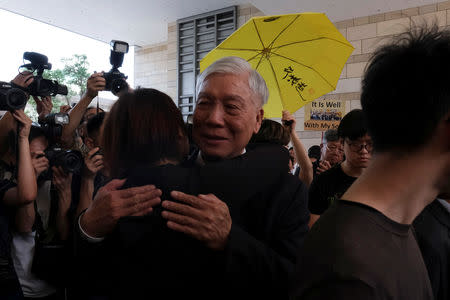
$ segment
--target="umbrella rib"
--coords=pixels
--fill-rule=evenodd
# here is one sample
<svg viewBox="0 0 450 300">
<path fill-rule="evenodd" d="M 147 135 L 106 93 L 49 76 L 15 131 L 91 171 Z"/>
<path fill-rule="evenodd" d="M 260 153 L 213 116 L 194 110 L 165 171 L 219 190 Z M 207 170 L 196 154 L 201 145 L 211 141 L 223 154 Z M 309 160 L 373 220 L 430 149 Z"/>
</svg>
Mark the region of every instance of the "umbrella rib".
<svg viewBox="0 0 450 300">
<path fill-rule="evenodd" d="M 263 53 L 261 52 L 257 54 L 247 60 L 247 62 L 249 62 L 257 57 Z M 261 58 L 263 57 L 262 55 Z"/>
<path fill-rule="evenodd" d="M 278 34 L 272 41 L 269 45 L 269 48 L 271 48 L 275 42 L 282 34 L 286 30 L 300 17 L 299 15 L 295 17 L 294 20 L 291 21 L 285 28 L 281 30 Z"/>
<path fill-rule="evenodd" d="M 244 51 L 253 51 L 251 52 L 257 51 L 261 51 L 261 49 L 254 49 L 238 48 L 227 48 L 219 47 L 216 49 L 225 50 L 229 50 Z"/>
<path fill-rule="evenodd" d="M 254 20 L 252 20 L 253 22 L 253 24 L 258 35 L 259 41 L 260 39 L 261 44 L 263 47 L 264 50 L 265 48 L 265 47 L 260 35 L 259 31 Z"/>
<path fill-rule="evenodd" d="M 318 40 L 327 39 L 332 40 L 334 41 L 342 44 L 349 47 L 354 47 L 346 43 L 333 38 L 325 37 L 321 37 L 317 38 L 308 40 L 294 42 L 283 45 L 278 46 L 271 49 L 273 50 L 288 46 L 296 44 L 306 43 L 309 42 L 313 42 Z"/>
<path fill-rule="evenodd" d="M 296 63 L 312 70 L 317 74 L 327 83 L 334 89 L 336 88 L 325 78 L 321 75 L 318 71 L 311 67 L 299 62 L 295 60 L 284 56 L 276 53 L 272 53 L 272 54 L 286 59 Z"/>
<path fill-rule="evenodd" d="M 256 70 L 258 70 L 258 68 L 264 56 L 261 55 L 261 57 L 255 69 Z"/>
</svg>

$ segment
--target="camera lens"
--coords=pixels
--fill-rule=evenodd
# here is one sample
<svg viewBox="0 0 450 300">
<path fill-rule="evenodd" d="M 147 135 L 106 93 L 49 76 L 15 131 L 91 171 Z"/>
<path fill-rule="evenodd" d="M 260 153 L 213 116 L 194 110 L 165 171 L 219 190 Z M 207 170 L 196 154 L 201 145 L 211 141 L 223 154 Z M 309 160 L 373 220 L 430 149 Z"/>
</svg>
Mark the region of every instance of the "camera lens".
<svg viewBox="0 0 450 300">
<path fill-rule="evenodd" d="M 122 91 L 126 90 L 128 88 L 128 84 L 122 79 L 116 79 L 112 81 L 111 88 L 111 92 L 115 95 Z"/>
<path fill-rule="evenodd" d="M 67 152 L 65 155 L 64 162 L 65 160 L 65 165 L 64 167 L 67 172 L 72 173 L 77 173 L 80 171 L 82 164 L 81 157 L 75 153 L 73 152 Z"/>
<path fill-rule="evenodd" d="M 17 89 L 13 89 L 9 90 L 6 96 L 8 106 L 13 110 L 18 109 L 19 109 L 25 106 L 27 101 L 27 96 L 24 91 Z"/>
</svg>

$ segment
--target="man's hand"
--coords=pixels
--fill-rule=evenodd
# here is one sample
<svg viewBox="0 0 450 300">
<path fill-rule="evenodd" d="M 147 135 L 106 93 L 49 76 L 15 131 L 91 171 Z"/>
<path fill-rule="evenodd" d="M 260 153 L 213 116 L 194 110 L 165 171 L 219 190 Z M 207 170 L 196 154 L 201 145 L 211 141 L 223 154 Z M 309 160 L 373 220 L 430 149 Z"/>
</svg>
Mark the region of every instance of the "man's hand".
<svg viewBox="0 0 450 300">
<path fill-rule="evenodd" d="M 53 174 L 53 178 L 52 182 L 56 189 L 59 196 L 59 207 L 65 211 L 66 211 L 70 208 L 71 196 L 70 198 L 71 193 L 72 173 L 66 174 L 61 166 L 57 167 L 52 167 Z"/>
<path fill-rule="evenodd" d="M 118 221 L 121 217 L 130 216 L 143 216 L 153 211 L 153 207 L 161 203 L 160 197 L 162 192 L 154 186 L 150 185 L 119 190 L 125 182 L 125 179 L 120 180 L 116 179 L 110 182 L 99 190 L 89 207 L 81 217 L 80 224 L 84 231 L 89 235 L 93 237 L 103 237 L 112 232 Z"/>
<path fill-rule="evenodd" d="M 16 120 L 19 124 L 19 130 L 18 134 L 19 138 L 24 138 L 28 139 L 32 123 L 32 120 L 25 114 L 23 110 L 14 110 L 13 115 Z"/>
<path fill-rule="evenodd" d="M 33 96 L 33 98 L 36 103 L 36 110 L 38 114 L 38 119 L 40 120 L 44 120 L 45 116 L 51 113 L 51 112 L 53 108 L 53 104 L 50 96 L 41 97 Z"/>
<path fill-rule="evenodd" d="M 40 174 L 49 168 L 49 162 L 47 158 L 45 157 L 45 153 L 42 151 L 38 151 L 40 152 L 32 152 L 31 154 L 32 164 L 35 171 L 36 177 L 37 178 L 38 178 Z"/>
<path fill-rule="evenodd" d="M 71 106 L 69 105 L 63 105 L 61 106 L 60 107 L 60 111 L 58 112 L 63 113 L 67 113 L 71 110 Z"/>
<path fill-rule="evenodd" d="M 292 116 L 290 112 L 286 110 L 283 110 L 282 113 L 282 123 L 283 125 L 289 132 L 291 135 L 294 131 L 295 133 L 296 123 L 296 119 Z M 290 123 L 290 125 L 285 125 L 285 123 L 286 121 Z"/>
<path fill-rule="evenodd" d="M 325 171 L 331 168 L 331 164 L 326 160 L 324 160 L 319 162 L 319 166 L 317 167 L 316 174 L 320 174 Z"/>
<path fill-rule="evenodd" d="M 102 170 L 104 166 L 103 161 L 103 155 L 98 154 L 94 155 L 96 153 L 101 149 L 97 147 L 89 151 L 87 155 L 86 155 L 84 159 L 86 168 L 84 170 L 85 176 L 92 178 L 96 175 L 98 171 Z"/>
<path fill-rule="evenodd" d="M 86 96 L 87 96 L 92 99 L 95 98 L 98 94 L 98 92 L 104 90 L 106 85 L 106 81 L 103 77 L 103 72 L 99 73 L 95 72 L 89 78 L 87 82 L 87 87 Z"/>
<path fill-rule="evenodd" d="M 34 80 L 34 77 L 32 72 L 26 71 L 18 74 L 12 81 L 12 83 L 25 88 L 29 86 Z"/>
<path fill-rule="evenodd" d="M 170 193 L 173 199 L 183 202 L 181 203 L 170 201 L 163 201 L 162 206 L 167 210 L 162 212 L 162 216 L 168 220 L 167 226 L 173 230 L 185 233 L 205 243 L 207 247 L 216 250 L 223 250 L 226 246 L 231 227 L 232 222 L 228 207 L 225 203 L 212 194 L 195 196 L 186 194 L 181 192 L 174 191 Z"/>
</svg>

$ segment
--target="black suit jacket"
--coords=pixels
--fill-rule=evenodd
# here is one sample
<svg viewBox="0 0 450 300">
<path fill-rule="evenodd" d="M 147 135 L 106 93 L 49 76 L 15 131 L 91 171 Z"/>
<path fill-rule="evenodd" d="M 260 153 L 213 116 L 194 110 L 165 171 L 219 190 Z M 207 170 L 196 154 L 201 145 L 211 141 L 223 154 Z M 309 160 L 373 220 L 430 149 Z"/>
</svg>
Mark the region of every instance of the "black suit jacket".
<svg viewBox="0 0 450 300">
<path fill-rule="evenodd" d="M 425 208 L 423 212 L 417 217 L 413 224 L 418 242 L 420 248 L 427 268 L 431 283 L 435 300 L 446 300 L 450 299 L 450 214 L 442 204 L 435 200 Z"/>
<path fill-rule="evenodd" d="M 228 205 L 232 219 L 232 226 L 227 246 L 224 251 L 212 251 L 199 242 L 185 235 L 168 229 L 160 215 L 161 208 L 156 209 L 154 214 L 144 217 L 129 217 L 121 219 L 115 231 L 104 243 L 94 260 L 100 261 L 107 258 L 98 268 L 107 271 L 97 277 L 108 278 L 105 283 L 117 298 L 126 297 L 136 299 L 150 297 L 154 298 L 156 289 L 165 299 L 179 297 L 203 299 L 210 298 L 234 299 L 244 297 L 274 297 L 278 299 L 287 297 L 289 277 L 292 272 L 297 252 L 301 246 L 308 229 L 307 191 L 305 186 L 296 178 L 288 173 L 288 154 L 286 149 L 274 145 L 258 147 L 235 159 L 207 164 L 206 166 L 185 168 L 169 165 L 160 167 L 135 169 L 128 177 L 126 186 L 137 186 L 152 183 L 163 190 L 163 199 L 170 199 L 169 191 L 176 189 L 190 194 L 213 193 Z"/>
</svg>

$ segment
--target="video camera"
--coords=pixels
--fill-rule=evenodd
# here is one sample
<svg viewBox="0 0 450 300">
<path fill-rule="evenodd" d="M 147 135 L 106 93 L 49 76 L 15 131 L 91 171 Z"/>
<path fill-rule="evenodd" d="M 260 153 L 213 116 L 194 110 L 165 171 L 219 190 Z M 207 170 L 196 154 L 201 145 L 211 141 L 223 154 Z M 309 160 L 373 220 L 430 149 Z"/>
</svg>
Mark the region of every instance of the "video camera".
<svg viewBox="0 0 450 300">
<path fill-rule="evenodd" d="M 76 150 L 64 150 L 56 146 L 50 148 L 45 151 L 45 156 L 49 162 L 49 169 L 45 172 L 40 175 L 40 179 L 48 180 L 52 180 L 52 166 L 57 166 L 55 167 L 61 166 L 64 172 L 67 173 L 80 174 L 83 164 L 83 158 L 80 152 Z"/>
<path fill-rule="evenodd" d="M 44 70 L 51 70 L 52 66 L 48 61 L 47 56 L 34 52 L 25 52 L 23 55 L 23 59 L 29 61 L 30 63 L 22 65 L 19 69 L 24 69 L 32 72 L 36 71 L 37 72 L 32 83 L 28 87 L 27 89 L 21 88 L 28 92 L 30 95 L 37 96 L 46 96 L 67 95 L 68 93 L 67 86 L 61 85 L 55 80 L 44 79 L 42 76 Z"/>
<path fill-rule="evenodd" d="M 13 85 L 9 83 L 5 82 L 0 82 L 0 110 L 4 110 L 11 111 L 20 109 L 24 107 L 28 101 L 28 97 L 24 91 L 18 88 L 13 87 Z"/>
<path fill-rule="evenodd" d="M 55 143 L 61 136 L 62 135 L 63 125 L 65 125 L 69 124 L 69 116 L 68 114 L 60 113 L 52 113 L 47 115 L 44 119 L 45 120 L 40 121 L 41 127 L 45 133 L 46 136 L 51 144 Z"/>
<path fill-rule="evenodd" d="M 106 81 L 106 85 L 105 90 L 110 91 L 115 95 L 116 95 L 120 92 L 128 89 L 128 85 L 126 81 L 128 77 L 119 71 L 118 68 L 122 66 L 123 61 L 125 53 L 128 53 L 129 47 L 128 43 L 121 41 L 112 40 L 110 43 L 111 47 L 110 59 L 110 63 L 112 66 L 111 70 L 103 75 Z"/>
</svg>

